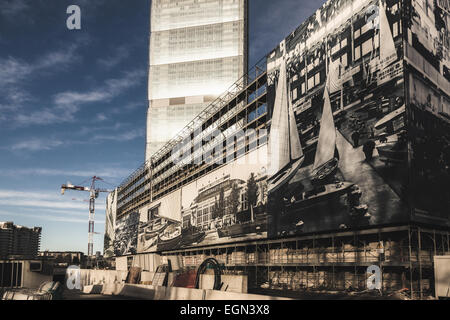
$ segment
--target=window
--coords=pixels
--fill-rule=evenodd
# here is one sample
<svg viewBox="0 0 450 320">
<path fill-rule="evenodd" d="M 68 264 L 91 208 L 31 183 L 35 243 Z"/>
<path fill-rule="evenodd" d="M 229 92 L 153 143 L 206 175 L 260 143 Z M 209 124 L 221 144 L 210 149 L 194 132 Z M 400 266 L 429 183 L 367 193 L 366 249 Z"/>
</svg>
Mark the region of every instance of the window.
<svg viewBox="0 0 450 320">
<path fill-rule="evenodd" d="M 361 48 L 362 47 L 358 46 L 356 47 L 355 48 L 354 60 L 356 61 L 359 60 L 361 57 Z"/>
<path fill-rule="evenodd" d="M 42 270 L 42 262 L 30 262 L 30 271 L 35 272 L 43 271 Z"/>
<path fill-rule="evenodd" d="M 314 87 L 314 75 L 312 78 L 311 76 L 308 80 L 308 89 L 310 89 Z"/>
<path fill-rule="evenodd" d="M 332 47 L 331 52 L 331 54 L 334 54 L 339 51 L 339 44 L 336 44 L 336 45 Z"/>
<path fill-rule="evenodd" d="M 372 37 L 362 44 L 362 56 L 364 56 L 372 51 L 373 51 Z"/>
<path fill-rule="evenodd" d="M 346 52 L 343 56 L 342 54 L 341 60 L 341 64 L 342 62 L 343 67 L 347 67 L 348 63 L 348 59 L 347 54 Z"/>
<path fill-rule="evenodd" d="M 361 34 L 363 34 L 370 30 L 371 28 L 372 30 L 372 23 L 368 23 L 364 25 L 361 29 Z"/>
<path fill-rule="evenodd" d="M 398 28 L 398 22 L 395 22 L 393 25 L 393 36 L 394 38 L 398 36 L 399 33 Z"/>
<path fill-rule="evenodd" d="M 154 219 L 158 216 L 159 209 L 159 205 L 155 207 L 148 210 L 147 214 L 147 218 L 149 222 L 150 221 Z"/>
</svg>

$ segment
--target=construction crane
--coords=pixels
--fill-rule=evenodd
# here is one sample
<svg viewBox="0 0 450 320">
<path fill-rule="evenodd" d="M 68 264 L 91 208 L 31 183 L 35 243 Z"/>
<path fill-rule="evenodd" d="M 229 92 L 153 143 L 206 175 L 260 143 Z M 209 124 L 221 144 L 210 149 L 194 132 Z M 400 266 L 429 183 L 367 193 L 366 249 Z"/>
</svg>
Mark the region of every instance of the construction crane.
<svg viewBox="0 0 450 320">
<path fill-rule="evenodd" d="M 103 181 L 103 179 L 94 175 L 93 177 L 88 180 L 91 180 L 91 187 L 80 186 L 76 186 L 70 183 L 64 184 L 61 187 L 61 194 L 64 195 L 65 191 L 68 190 L 82 191 L 86 191 L 90 193 L 89 204 L 89 216 L 88 239 L 88 255 L 89 257 L 93 256 L 93 235 L 95 234 L 94 229 L 95 207 L 95 199 L 98 198 L 100 192 L 108 193 L 113 191 L 111 190 L 96 188 L 95 183 L 97 181 Z"/>
</svg>

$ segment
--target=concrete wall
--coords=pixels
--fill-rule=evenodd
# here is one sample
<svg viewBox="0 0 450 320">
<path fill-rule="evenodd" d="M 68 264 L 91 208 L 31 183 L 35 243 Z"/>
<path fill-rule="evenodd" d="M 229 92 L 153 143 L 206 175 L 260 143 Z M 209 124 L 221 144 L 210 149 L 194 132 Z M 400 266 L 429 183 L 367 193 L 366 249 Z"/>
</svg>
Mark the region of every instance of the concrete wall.
<svg viewBox="0 0 450 320">
<path fill-rule="evenodd" d="M 253 295 L 247 295 L 247 281 L 247 276 L 241 275 L 236 276 L 230 275 L 222 275 L 221 279 L 224 284 L 222 291 L 227 287 L 226 292 L 211 290 L 214 283 L 214 275 L 206 274 L 202 275 L 200 281 L 200 289 L 195 289 L 176 287 L 160 287 L 141 284 L 137 285 L 131 284 L 125 284 L 127 271 L 111 270 L 98 270 L 82 269 L 80 273 L 82 289 L 83 293 L 101 293 L 107 295 L 122 295 L 132 297 L 139 299 L 162 300 L 182 300 L 227 299 L 234 300 L 247 299 L 247 296 L 252 299 Z M 141 282 L 148 282 L 153 280 L 154 272 L 144 272 L 141 273 Z M 167 283 L 172 284 L 175 273 L 171 272 Z M 255 298 L 264 299 L 264 296 L 255 296 Z"/>
<path fill-rule="evenodd" d="M 155 272 L 143 271 L 141 273 L 141 282 L 149 282 L 153 281 L 153 279 Z"/>
<path fill-rule="evenodd" d="M 80 269 L 80 280 L 81 286 L 105 284 L 124 283 L 126 279 L 128 271 L 112 270 L 102 270 Z"/>
<path fill-rule="evenodd" d="M 82 287 L 87 286 L 110 284 L 124 284 L 129 271 L 113 270 L 102 270 L 82 269 L 80 271 L 81 283 Z M 248 279 L 246 275 L 222 275 L 220 280 L 224 283 L 222 290 L 227 292 L 244 293 L 248 293 Z M 214 275 L 210 274 L 202 274 L 199 285 L 201 289 L 212 290 L 214 283 Z M 146 271 L 141 271 L 141 282 L 147 285 L 153 281 L 154 272 Z M 175 273 L 171 272 L 168 276 L 168 284 L 171 285 L 175 277 Z M 184 288 L 175 288 L 179 290 Z"/>
<path fill-rule="evenodd" d="M 129 270 L 128 269 L 127 257 L 125 256 L 123 257 L 117 257 L 115 258 L 116 266 L 116 270 L 125 271 Z"/>
<path fill-rule="evenodd" d="M 139 267 L 144 271 L 155 272 L 158 266 L 162 264 L 168 262 L 163 260 L 161 256 L 157 254 L 153 254 L 149 253 L 150 254 L 144 254 L 134 255 L 133 257 L 132 266 L 135 267 Z"/>
<path fill-rule="evenodd" d="M 248 277 L 245 275 L 221 275 L 221 281 L 223 282 L 222 291 L 232 292 L 239 293 L 248 293 Z M 214 274 L 203 274 L 200 278 L 199 287 L 202 289 L 213 289 L 214 283 Z"/>
<path fill-rule="evenodd" d="M 435 297 L 443 297 L 450 298 L 450 255 L 445 256 L 435 256 L 434 258 L 435 270 L 434 268 L 435 276 Z"/>
<path fill-rule="evenodd" d="M 33 261 L 23 261 L 23 268 L 22 272 L 23 276 L 22 280 L 22 287 L 25 288 L 37 288 L 43 283 L 48 281 L 52 281 L 53 277 L 53 275 L 48 275 L 38 272 L 31 272 L 30 269 L 30 262 L 35 262 Z"/>
<path fill-rule="evenodd" d="M 290 299 L 283 298 L 249 294 L 199 289 L 182 288 L 172 287 L 162 287 L 147 285 L 123 284 L 105 284 L 100 292 L 105 295 L 115 295 L 131 297 L 136 299 L 153 300 L 288 300 Z M 97 292 L 97 291 L 94 285 L 92 293 Z"/>
</svg>

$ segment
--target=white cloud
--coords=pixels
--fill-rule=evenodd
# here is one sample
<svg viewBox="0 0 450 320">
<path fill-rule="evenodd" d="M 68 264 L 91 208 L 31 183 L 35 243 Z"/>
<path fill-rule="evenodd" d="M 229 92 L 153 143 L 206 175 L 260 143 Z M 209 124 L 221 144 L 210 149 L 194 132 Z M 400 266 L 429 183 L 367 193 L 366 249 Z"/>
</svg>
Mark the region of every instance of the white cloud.
<svg viewBox="0 0 450 320">
<path fill-rule="evenodd" d="M 86 224 L 88 221 L 88 219 L 66 217 L 62 216 L 58 216 L 43 214 L 31 214 L 19 213 L 15 212 L 15 213 L 10 212 L 0 211 L 0 216 L 6 216 L 17 217 L 17 216 L 30 218 L 49 221 L 55 222 L 72 223 L 81 223 Z M 95 223 L 98 224 L 103 224 L 106 222 L 103 220 L 96 220 Z"/>
<path fill-rule="evenodd" d="M 97 121 L 101 121 L 99 122 L 107 120 L 108 118 L 104 113 L 100 113 L 96 115 L 96 116 Z"/>
<path fill-rule="evenodd" d="M 80 109 L 81 105 L 97 102 L 105 102 L 109 101 L 113 98 L 122 94 L 130 88 L 140 84 L 142 79 L 145 75 L 145 72 L 138 70 L 126 72 L 123 77 L 105 80 L 104 84 L 90 91 L 85 92 L 67 91 L 56 94 L 53 100 L 53 105 L 34 112 L 22 112 L 15 115 L 13 119 L 19 126 L 38 125 L 65 122 L 71 122 L 75 120 L 75 115 Z"/>
<path fill-rule="evenodd" d="M 14 19 L 17 15 L 22 13 L 30 8 L 28 4 L 23 0 L 2 0 L 2 2 L 0 2 L 0 16 L 11 19 Z"/>
<path fill-rule="evenodd" d="M 69 194 L 63 196 L 57 191 L 23 191 L 0 189 L 0 201 L 3 211 L 0 211 L 0 216 L 8 216 L 15 217 L 19 216 L 56 222 L 79 223 L 87 223 L 88 219 L 88 203 L 80 200 L 73 201 Z M 105 213 L 106 206 L 103 200 L 96 201 L 96 212 L 102 217 Z M 104 223 L 104 220 L 96 220 L 95 223 Z"/>
<path fill-rule="evenodd" d="M 79 60 L 79 57 L 75 53 L 79 46 L 79 43 L 75 43 L 66 48 L 46 53 L 42 56 L 38 57 L 34 61 L 30 63 L 14 57 L 9 56 L 5 58 L 0 58 L 0 70 L 3 70 L 0 74 L 0 89 L 12 84 L 17 84 L 37 72 L 51 68 L 53 69 L 59 66 L 65 66 Z"/>
<path fill-rule="evenodd" d="M 131 102 L 124 105 L 123 106 L 115 107 L 111 109 L 110 108 L 110 113 L 115 114 L 127 113 L 134 110 L 139 107 L 142 107 L 142 111 L 145 112 L 146 108 L 146 103 L 143 101 L 134 101 L 136 102 Z"/>
<path fill-rule="evenodd" d="M 34 125 L 42 125 L 61 122 L 69 122 L 74 121 L 75 117 L 74 118 L 75 113 L 79 111 L 79 107 L 75 105 L 66 104 L 65 106 L 58 106 L 48 107 L 38 111 L 33 112 L 23 113 L 16 114 L 14 118 L 13 118 L 17 125 L 23 126 Z"/>
<path fill-rule="evenodd" d="M 64 144 L 62 141 L 54 139 L 47 139 L 31 138 L 24 141 L 20 142 L 19 142 L 11 146 L 12 151 L 13 150 L 19 150 L 36 151 L 49 150 L 55 148 Z"/>
<path fill-rule="evenodd" d="M 0 68 L 2 71 L 0 77 L 0 87 L 10 84 L 18 82 L 33 72 L 34 68 L 33 66 L 25 62 L 19 60 L 13 57 L 8 57 L 0 59 Z"/>
<path fill-rule="evenodd" d="M 129 56 L 130 52 L 130 48 L 126 46 L 120 46 L 115 50 L 114 54 L 110 56 L 105 58 L 101 58 L 97 60 L 97 63 L 101 66 L 105 68 L 110 69 L 114 67 L 119 64 Z"/>
<path fill-rule="evenodd" d="M 80 201 L 72 201 L 70 195 L 66 196 L 62 196 L 57 189 L 53 192 L 49 191 L 21 191 L 0 189 L 0 205 L 3 206 L 26 208 L 33 208 L 36 210 L 56 209 L 63 210 L 84 210 L 87 212 L 88 208 L 88 204 Z M 105 211 L 106 207 L 105 203 L 96 202 L 96 211 Z"/>
<path fill-rule="evenodd" d="M 80 92 L 68 91 L 57 94 L 54 98 L 54 103 L 58 106 L 64 106 L 74 104 L 76 105 L 101 101 L 107 101 L 121 94 L 128 89 L 139 84 L 145 75 L 145 72 L 141 70 L 133 70 L 135 71 L 126 72 L 123 77 L 110 79 L 105 81 L 104 85 L 100 86 L 93 90 L 85 92 Z"/>
<path fill-rule="evenodd" d="M 69 121 L 73 119 L 73 114 L 78 111 L 77 106 L 65 106 L 56 111 L 54 107 L 44 108 L 38 111 L 28 112 L 24 110 L 27 105 L 25 103 L 33 100 L 31 95 L 24 89 L 24 84 L 28 81 L 32 80 L 37 73 L 50 72 L 64 68 L 80 59 L 76 52 L 82 41 L 79 41 L 63 49 L 49 52 L 35 59 L 31 62 L 27 62 L 15 57 L 0 57 L 0 95 L 4 101 L 0 103 L 0 110 L 5 111 L 0 120 L 8 120 L 19 125 L 38 124 L 44 124 L 61 121 Z"/>
<path fill-rule="evenodd" d="M 117 167 L 106 168 L 102 168 L 98 168 L 98 170 L 93 169 L 91 170 L 67 170 L 61 169 L 39 168 L 17 169 L 9 169 L 11 170 L 4 169 L 0 171 L 0 176 L 17 176 L 21 175 L 30 176 L 52 176 L 75 177 L 81 177 L 83 178 L 95 176 L 99 176 L 104 178 L 117 179 L 121 179 L 129 174 L 134 170 Z"/>
<path fill-rule="evenodd" d="M 110 135 L 102 134 L 95 135 L 92 139 L 97 141 L 108 140 L 120 142 L 129 141 L 134 140 L 134 139 L 143 137 L 145 133 L 144 129 L 136 129 L 118 134 L 114 134 Z"/>
</svg>

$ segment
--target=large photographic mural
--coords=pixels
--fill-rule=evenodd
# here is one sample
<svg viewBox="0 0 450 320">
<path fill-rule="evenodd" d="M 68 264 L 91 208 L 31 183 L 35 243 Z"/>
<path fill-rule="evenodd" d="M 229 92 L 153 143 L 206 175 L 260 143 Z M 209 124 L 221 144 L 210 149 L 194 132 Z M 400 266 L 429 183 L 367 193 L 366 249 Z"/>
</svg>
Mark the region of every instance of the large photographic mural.
<svg viewBox="0 0 450 320">
<path fill-rule="evenodd" d="M 134 212 L 126 216 L 116 220 L 115 231 L 115 237 L 113 243 L 114 249 L 114 253 L 116 256 L 120 256 L 137 253 L 138 227 L 139 227 L 139 213 Z"/>
<path fill-rule="evenodd" d="M 269 166 L 268 173 L 269 211 L 272 217 L 268 236 L 280 236 L 319 231 L 352 228 L 406 221 L 409 212 L 406 202 L 407 163 L 408 159 L 406 134 L 401 17 L 400 1 L 384 1 L 338 1 L 328 2 L 313 16 L 298 28 L 277 47 L 268 57 L 268 105 L 272 115 L 269 142 Z"/>
<path fill-rule="evenodd" d="M 114 254 L 115 225 L 116 220 L 117 204 L 117 189 L 112 192 L 108 194 L 106 201 L 106 210 L 105 223 L 104 246 L 104 250 L 103 255 L 107 258 L 112 257 Z"/>
<path fill-rule="evenodd" d="M 449 25 L 450 21 L 450 2 L 446 0 L 429 1 L 419 0 L 411 0 L 406 23 L 407 30 L 405 54 L 407 68 L 408 98 L 407 102 L 408 120 L 408 134 L 410 145 L 411 188 L 409 190 L 411 203 L 414 209 L 413 214 L 413 219 L 418 221 L 433 222 L 442 225 L 449 224 L 450 192 L 448 185 L 450 178 L 450 45 Z"/>
<path fill-rule="evenodd" d="M 267 238 L 267 212 L 266 208 L 267 196 L 266 166 L 267 152 L 266 144 L 240 158 L 213 171 L 209 174 L 153 202 L 140 210 L 139 234 L 138 239 L 138 252 L 145 252 L 162 251 L 196 246 L 222 243 L 250 239 Z"/>
<path fill-rule="evenodd" d="M 279 44 L 267 57 L 267 91 L 263 107 L 267 114 L 268 140 L 243 156 L 220 166 L 203 176 L 143 206 L 136 212 L 115 222 L 114 251 L 116 255 L 132 253 L 163 251 L 199 246 L 296 235 L 315 232 L 363 228 L 415 221 L 449 226 L 450 188 L 446 185 L 450 179 L 450 39 L 447 26 L 450 21 L 450 0 L 337 0 L 328 2 Z"/>
</svg>

